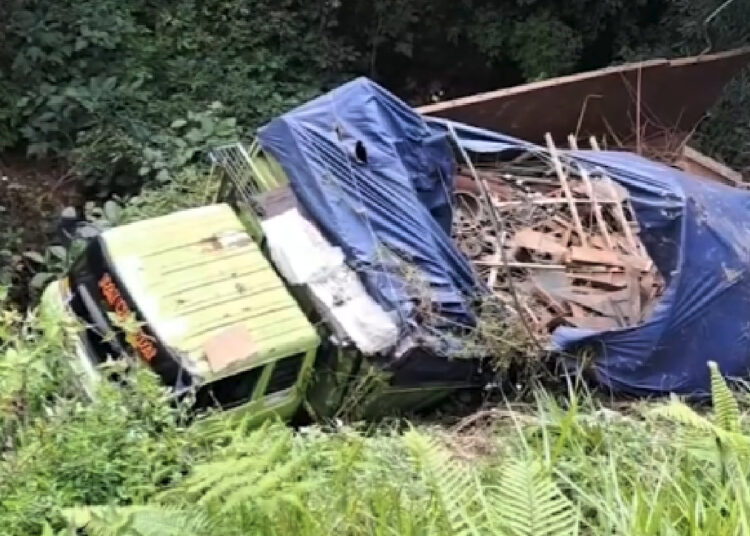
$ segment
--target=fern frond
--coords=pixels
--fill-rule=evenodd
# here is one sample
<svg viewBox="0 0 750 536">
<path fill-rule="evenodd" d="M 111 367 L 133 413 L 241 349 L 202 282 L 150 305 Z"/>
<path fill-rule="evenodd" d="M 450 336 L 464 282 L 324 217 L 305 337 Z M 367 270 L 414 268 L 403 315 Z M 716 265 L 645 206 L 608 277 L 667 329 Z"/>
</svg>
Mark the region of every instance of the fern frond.
<svg viewBox="0 0 750 536">
<path fill-rule="evenodd" d="M 490 501 L 493 505 L 494 515 L 494 524 L 505 530 L 514 536 L 553 536 L 572 534 L 576 531 L 578 520 L 575 507 L 563 493 L 538 461 L 534 460 L 528 461 L 517 459 L 505 464 L 498 486 L 490 496 Z"/>
<path fill-rule="evenodd" d="M 480 528 L 483 524 L 486 513 L 480 510 L 478 514 L 475 507 L 480 501 L 483 490 L 473 469 L 464 465 L 453 459 L 447 451 L 439 445 L 435 439 L 426 436 L 412 429 L 404 435 L 403 439 L 412 456 L 413 463 L 433 495 L 441 512 L 445 515 L 453 534 L 457 536 L 478 536 L 481 532 Z"/>
<path fill-rule="evenodd" d="M 651 414 L 683 425 L 695 430 L 708 433 L 724 445 L 730 447 L 743 456 L 750 455 L 750 438 L 738 431 L 727 430 L 715 424 L 705 417 L 699 414 L 680 400 L 675 398 L 668 403 L 651 410 Z M 696 446 L 696 443 L 700 443 L 701 437 L 695 437 L 687 432 L 681 440 L 683 444 Z M 724 414 L 731 416 L 731 407 L 730 412 Z"/>
<path fill-rule="evenodd" d="M 724 380 L 716 362 L 709 360 L 708 365 L 710 372 L 712 399 L 715 415 L 716 425 L 722 429 L 729 432 L 738 432 L 740 428 L 740 410 L 736 399 Z"/>
<path fill-rule="evenodd" d="M 654 416 L 659 417 L 702 431 L 714 433 L 717 427 L 707 418 L 699 414 L 686 404 L 673 396 L 669 403 L 663 404 L 651 409 L 649 413 Z"/>
<path fill-rule="evenodd" d="M 300 477 L 314 452 L 309 450 L 301 451 L 293 449 L 293 435 L 287 427 L 266 426 L 254 431 L 249 436 L 236 439 L 222 454 L 223 459 L 196 465 L 189 476 L 178 486 L 161 496 L 162 500 L 179 503 L 194 502 L 212 513 L 217 512 L 224 514 L 252 504 L 267 515 L 283 502 L 287 506 L 304 504 L 310 489 L 310 481 Z"/>
<path fill-rule="evenodd" d="M 96 506 L 73 508 L 64 511 L 63 515 L 75 529 L 84 529 L 91 536 L 209 536 L 213 530 L 213 526 L 206 515 L 200 511 L 154 505 L 146 506 L 132 506 L 122 507 Z"/>
<path fill-rule="evenodd" d="M 301 467 L 308 463 L 308 458 L 299 456 L 265 473 L 256 481 L 252 483 L 246 481 L 243 485 L 236 486 L 225 494 L 221 511 L 225 513 L 239 507 L 254 498 L 273 497 L 275 503 L 284 502 L 288 504 L 302 504 L 299 495 L 306 490 L 305 484 L 299 482 L 295 477 Z M 284 493 L 283 489 L 293 487 L 297 493 Z M 285 486 L 289 482 L 294 482 L 294 486 Z M 303 506 L 300 510 L 304 510 Z"/>
</svg>

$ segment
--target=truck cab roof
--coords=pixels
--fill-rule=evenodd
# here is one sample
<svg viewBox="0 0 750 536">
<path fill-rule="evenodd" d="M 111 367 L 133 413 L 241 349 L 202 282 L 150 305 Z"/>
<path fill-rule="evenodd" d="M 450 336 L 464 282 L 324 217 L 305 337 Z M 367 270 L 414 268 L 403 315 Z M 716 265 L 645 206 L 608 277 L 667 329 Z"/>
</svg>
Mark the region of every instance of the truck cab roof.
<svg viewBox="0 0 750 536">
<path fill-rule="evenodd" d="M 218 204 L 191 209 L 106 230 L 100 237 L 106 261 L 112 271 L 115 282 L 111 286 L 99 277 L 99 290 L 116 315 L 117 296 L 112 294 L 123 289 L 151 332 L 170 353 L 181 361 L 180 365 L 199 383 L 211 382 L 288 355 L 304 351 L 317 344 L 317 333 L 256 243 L 248 235 L 239 219 L 228 205 Z"/>
</svg>

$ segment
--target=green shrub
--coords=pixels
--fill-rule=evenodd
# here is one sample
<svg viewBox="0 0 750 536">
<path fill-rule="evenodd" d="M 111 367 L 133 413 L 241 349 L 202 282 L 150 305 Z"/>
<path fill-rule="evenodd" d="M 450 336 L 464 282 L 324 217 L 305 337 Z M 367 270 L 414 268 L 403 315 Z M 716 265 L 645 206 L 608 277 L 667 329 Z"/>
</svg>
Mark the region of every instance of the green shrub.
<svg viewBox="0 0 750 536">
<path fill-rule="evenodd" d="M 153 375 L 140 367 L 124 375 L 122 384 L 102 384 L 93 403 L 87 399 L 76 376 L 67 362 L 74 358 L 62 342 L 59 318 L 26 317 L 6 310 L 0 313 L 0 524 L 7 535 L 39 533 L 45 521 L 59 521 L 60 508 L 83 503 L 127 504 L 150 497 L 156 490 L 177 479 L 188 469 L 193 448 L 190 433 L 184 428 L 182 410 L 166 402 L 164 389 Z"/>
</svg>

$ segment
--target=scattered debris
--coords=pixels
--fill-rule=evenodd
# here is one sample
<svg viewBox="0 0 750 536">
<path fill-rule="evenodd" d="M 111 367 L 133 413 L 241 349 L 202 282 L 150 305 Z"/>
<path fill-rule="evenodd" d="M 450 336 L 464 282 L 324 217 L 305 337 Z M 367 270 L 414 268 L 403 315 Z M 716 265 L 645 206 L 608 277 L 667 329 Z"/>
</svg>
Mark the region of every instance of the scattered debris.
<svg viewBox="0 0 750 536">
<path fill-rule="evenodd" d="M 560 154 L 551 137 L 547 135 L 547 150 L 528 149 L 508 160 L 480 160 L 473 162 L 477 176 L 487 187 L 496 214 L 504 223 L 506 236 L 497 237 L 500 230 L 494 228 L 471 171 L 465 167 L 460 168 L 457 180 L 454 238 L 463 252 L 470 258 L 479 276 L 501 302 L 511 304 L 511 284 L 519 299 L 522 312 L 529 321 L 535 336 L 543 339 L 560 325 L 599 330 L 636 325 L 644 320 L 663 291 L 663 280 L 638 237 L 638 226 L 626 191 L 600 169 L 588 170 Z"/>
</svg>

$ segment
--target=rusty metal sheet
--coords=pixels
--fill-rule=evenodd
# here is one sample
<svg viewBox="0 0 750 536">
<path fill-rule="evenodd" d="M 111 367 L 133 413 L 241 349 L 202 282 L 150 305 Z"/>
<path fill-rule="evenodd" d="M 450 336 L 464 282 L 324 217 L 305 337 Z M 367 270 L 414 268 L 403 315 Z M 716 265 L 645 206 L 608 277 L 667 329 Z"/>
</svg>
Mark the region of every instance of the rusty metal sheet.
<svg viewBox="0 0 750 536">
<path fill-rule="evenodd" d="M 638 87 L 640 79 L 641 125 L 645 137 L 657 136 L 666 129 L 688 134 L 717 99 L 726 83 L 750 62 L 750 47 L 721 53 L 670 60 L 660 59 L 622 65 L 503 89 L 424 106 L 418 109 L 419 113 L 449 119 L 500 132 L 535 142 L 543 142 L 545 132 L 550 132 L 556 140 L 565 140 L 570 133 L 578 133 L 579 137 L 594 135 L 598 137 L 617 138 L 624 142 L 635 134 Z"/>
</svg>

